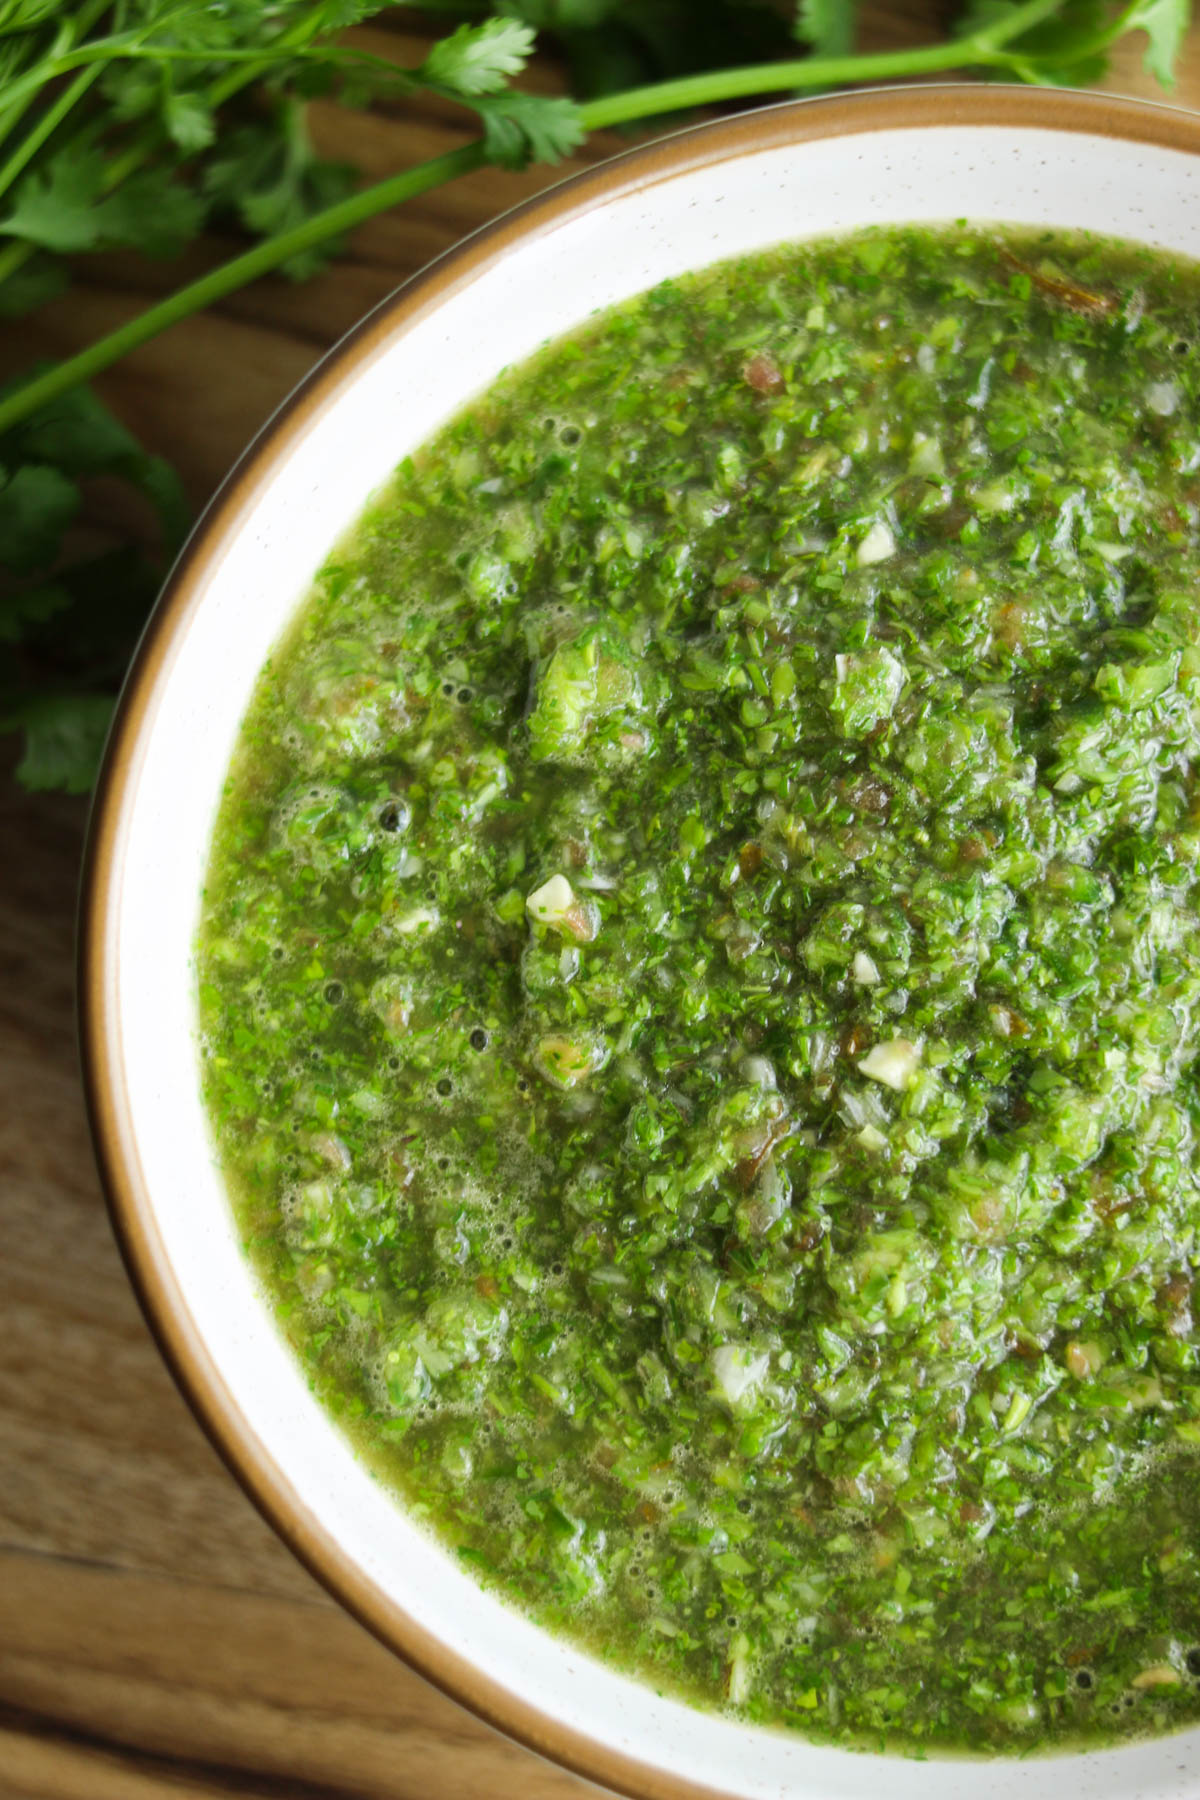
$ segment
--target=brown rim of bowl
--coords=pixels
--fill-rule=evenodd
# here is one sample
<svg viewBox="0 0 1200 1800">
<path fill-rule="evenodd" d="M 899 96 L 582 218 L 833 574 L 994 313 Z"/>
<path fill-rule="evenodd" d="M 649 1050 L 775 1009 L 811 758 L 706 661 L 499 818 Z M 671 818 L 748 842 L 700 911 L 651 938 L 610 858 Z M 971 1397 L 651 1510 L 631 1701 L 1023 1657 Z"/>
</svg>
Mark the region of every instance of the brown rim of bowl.
<svg viewBox="0 0 1200 1800">
<path fill-rule="evenodd" d="M 423 1676 L 513 1740 L 592 1781 L 643 1800 L 728 1800 L 716 1791 L 656 1769 L 543 1713 L 485 1677 L 383 1596 L 316 1521 L 253 1436 L 208 1356 L 164 1252 L 132 1134 L 113 1012 L 112 929 L 120 882 L 120 845 L 130 782 L 141 761 L 144 730 L 157 687 L 188 625 L 216 547 L 234 533 L 285 449 L 381 342 L 404 330 L 516 244 L 574 217 L 596 201 L 648 188 L 682 173 L 789 143 L 889 129 L 1004 125 L 1107 137 L 1200 155 L 1200 117 L 1172 107 L 1090 93 L 957 85 L 885 89 L 786 103 L 680 132 L 575 175 L 481 228 L 383 301 L 318 363 L 253 441 L 210 502 L 173 571 L 139 645 L 116 712 L 94 801 L 81 884 L 78 987 L 82 1070 L 91 1130 L 115 1235 L 148 1324 L 182 1392 L 220 1455 L 260 1511 L 306 1567 L 351 1614 Z"/>
</svg>

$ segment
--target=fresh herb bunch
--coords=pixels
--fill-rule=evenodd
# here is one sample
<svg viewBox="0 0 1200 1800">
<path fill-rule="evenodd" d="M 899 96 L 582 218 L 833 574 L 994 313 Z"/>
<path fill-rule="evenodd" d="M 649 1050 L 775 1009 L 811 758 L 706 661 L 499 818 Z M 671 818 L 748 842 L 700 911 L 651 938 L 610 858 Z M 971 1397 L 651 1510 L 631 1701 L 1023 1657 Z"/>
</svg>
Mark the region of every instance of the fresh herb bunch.
<svg viewBox="0 0 1200 1800">
<path fill-rule="evenodd" d="M 79 255 L 118 247 L 157 257 L 178 253 L 213 221 L 231 221 L 254 241 L 243 253 L 155 304 L 82 353 L 0 389 L 0 727 L 25 734 L 18 775 L 29 787 L 89 787 L 121 672 L 167 561 L 182 540 L 187 510 L 170 467 L 147 454 L 81 385 L 156 333 L 271 270 L 302 280 L 322 265 L 355 224 L 475 167 L 560 160 L 591 131 L 759 97 L 960 70 L 1033 82 L 1086 84 L 1102 76 L 1112 47 L 1130 31 L 1146 33 L 1145 65 L 1167 86 L 1191 13 L 1190 0 L 967 0 L 940 41 L 888 53 L 855 53 L 855 0 L 799 0 L 794 16 L 764 0 L 439 0 L 424 8 L 456 22 L 415 68 L 401 68 L 363 49 L 345 32 L 386 8 L 369 0 L 0 0 L 0 317 L 18 318 L 63 290 Z M 425 91 L 456 101 L 477 117 L 480 135 L 460 148 L 358 189 L 352 168 L 317 156 L 306 130 L 306 103 L 319 94 L 356 107 Z M 81 551 L 76 528 L 87 482 L 115 478 L 151 504 L 158 522 L 158 556 L 135 544 Z M 575 98 L 544 97 L 513 87 L 541 36 L 562 54 Z"/>
</svg>

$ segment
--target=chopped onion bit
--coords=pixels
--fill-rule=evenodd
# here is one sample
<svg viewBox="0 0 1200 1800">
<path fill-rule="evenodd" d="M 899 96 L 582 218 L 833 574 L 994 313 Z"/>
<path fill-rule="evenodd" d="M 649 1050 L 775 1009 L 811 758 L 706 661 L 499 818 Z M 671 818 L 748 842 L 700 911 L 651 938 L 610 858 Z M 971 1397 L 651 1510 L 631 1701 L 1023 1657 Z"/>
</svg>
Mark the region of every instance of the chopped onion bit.
<svg viewBox="0 0 1200 1800">
<path fill-rule="evenodd" d="M 861 1073 L 899 1092 L 905 1091 L 913 1079 L 921 1059 L 921 1047 L 906 1038 L 899 1037 L 875 1046 L 857 1065 Z"/>
</svg>

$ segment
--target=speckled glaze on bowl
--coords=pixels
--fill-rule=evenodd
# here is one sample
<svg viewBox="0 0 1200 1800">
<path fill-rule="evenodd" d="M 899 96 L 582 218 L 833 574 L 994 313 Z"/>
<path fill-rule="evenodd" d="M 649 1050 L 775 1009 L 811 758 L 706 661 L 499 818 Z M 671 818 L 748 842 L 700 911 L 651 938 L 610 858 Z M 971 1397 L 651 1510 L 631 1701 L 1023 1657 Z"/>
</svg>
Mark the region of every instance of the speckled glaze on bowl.
<svg viewBox="0 0 1200 1800">
<path fill-rule="evenodd" d="M 939 87 L 878 92 L 776 107 L 677 135 L 572 179 L 481 232 L 384 303 L 322 362 L 251 447 L 207 512 L 168 583 L 123 695 L 98 791 L 84 888 L 81 985 L 84 1064 L 93 1129 L 118 1237 L 150 1323 L 183 1390 L 231 1468 L 292 1549 L 361 1621 L 438 1685 L 521 1742 L 608 1787 L 649 1800 L 873 1800 L 884 1785 L 891 1800 L 1171 1800 L 1200 1795 L 1200 1729 L 1124 1748 L 1043 1759 L 920 1762 L 834 1750 L 686 1707 L 584 1655 L 480 1590 L 371 1477 L 309 1392 L 242 1255 L 215 1162 L 199 1090 L 192 955 L 208 841 L 236 732 L 259 669 L 327 551 L 398 462 L 505 367 L 602 308 L 674 274 L 779 242 L 880 223 L 964 218 L 1100 230 L 1200 258 L 1200 119 L 1166 108 L 1085 95 L 1002 88 Z"/>
</svg>

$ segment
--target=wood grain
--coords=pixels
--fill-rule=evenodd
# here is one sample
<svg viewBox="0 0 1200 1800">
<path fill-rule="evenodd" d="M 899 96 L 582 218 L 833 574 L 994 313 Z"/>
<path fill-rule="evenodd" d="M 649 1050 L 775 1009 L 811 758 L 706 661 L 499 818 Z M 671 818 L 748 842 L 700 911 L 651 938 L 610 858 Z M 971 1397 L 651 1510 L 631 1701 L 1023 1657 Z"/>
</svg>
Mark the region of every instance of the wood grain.
<svg viewBox="0 0 1200 1800">
<path fill-rule="evenodd" d="M 163 1800 L 179 1796 L 337 1800 L 569 1800 L 591 1790 L 505 1741 L 423 1683 L 343 1614 L 279 1544 L 213 1453 L 168 1378 L 134 1302 L 114 1246 L 92 1164 L 76 1073 L 72 986 L 75 891 L 85 809 L 77 800 L 23 796 L 0 771 L 0 1251 L 6 1276 L 0 1326 L 0 1800 Z M 504 207 L 558 177 L 544 170 L 517 176 L 486 170 L 362 228 L 334 269 L 303 288 L 269 279 L 140 350 L 101 383 L 106 397 L 147 443 L 180 466 L 193 500 L 202 503 L 246 441 L 324 349 L 398 282 Z M 233 248 L 212 239 L 179 264 L 155 266 L 115 257 L 87 262 L 72 293 L 0 344 L 0 369 L 72 350 Z M 324 146 L 376 176 L 460 142 L 464 128 L 450 107 L 434 106 L 381 119 L 317 113 Z M 867 39 L 880 47 L 923 37 L 937 6 L 916 4 L 868 7 Z M 1155 95 L 1131 44 L 1113 74 L 1114 91 Z M 1193 34 L 1177 102 L 1200 107 L 1200 33 Z M 371 46 L 412 61 L 420 41 L 380 27 Z M 588 161 L 620 142 L 588 146 Z"/>
</svg>

